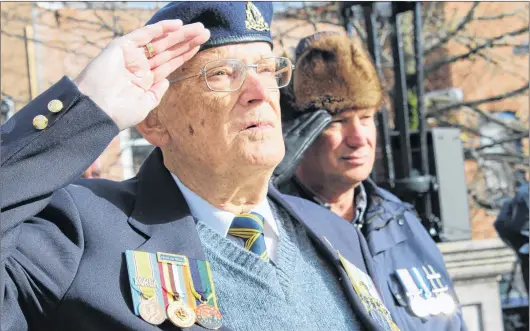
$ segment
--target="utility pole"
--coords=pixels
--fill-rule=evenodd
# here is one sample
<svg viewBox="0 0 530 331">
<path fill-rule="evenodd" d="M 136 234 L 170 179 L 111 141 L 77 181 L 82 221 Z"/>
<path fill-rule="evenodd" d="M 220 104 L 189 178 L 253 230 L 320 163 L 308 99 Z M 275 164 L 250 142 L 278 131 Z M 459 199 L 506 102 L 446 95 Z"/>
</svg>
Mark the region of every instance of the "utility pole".
<svg viewBox="0 0 530 331">
<path fill-rule="evenodd" d="M 29 25 L 24 28 L 24 35 L 26 50 L 26 57 L 28 72 L 28 77 L 30 100 L 31 100 L 38 95 L 37 86 L 35 55 L 34 30 L 32 26 Z"/>
</svg>

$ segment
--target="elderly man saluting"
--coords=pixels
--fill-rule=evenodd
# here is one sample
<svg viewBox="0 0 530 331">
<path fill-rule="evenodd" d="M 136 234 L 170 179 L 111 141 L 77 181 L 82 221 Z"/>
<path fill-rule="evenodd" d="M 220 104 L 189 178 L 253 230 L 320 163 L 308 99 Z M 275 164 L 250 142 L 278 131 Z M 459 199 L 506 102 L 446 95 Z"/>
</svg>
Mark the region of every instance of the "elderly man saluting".
<svg viewBox="0 0 530 331">
<path fill-rule="evenodd" d="M 26 106 L 1 128 L 2 148 L 1 246 L 2 275 L 1 294 L 2 330 L 207 330 L 399 330 L 380 296 L 372 262 L 365 242 L 354 228 L 328 210 L 298 198 L 283 196 L 269 184 L 271 174 L 284 155 L 278 90 L 289 83 L 293 68 L 289 59 L 273 56 L 270 29 L 273 8 L 269 2 L 181 2 L 168 4 L 153 16 L 146 26 L 111 42 L 73 81 L 65 77 Z M 121 131 L 134 126 L 156 147 L 135 178 L 122 182 L 86 179 L 73 183 Z"/>
</svg>

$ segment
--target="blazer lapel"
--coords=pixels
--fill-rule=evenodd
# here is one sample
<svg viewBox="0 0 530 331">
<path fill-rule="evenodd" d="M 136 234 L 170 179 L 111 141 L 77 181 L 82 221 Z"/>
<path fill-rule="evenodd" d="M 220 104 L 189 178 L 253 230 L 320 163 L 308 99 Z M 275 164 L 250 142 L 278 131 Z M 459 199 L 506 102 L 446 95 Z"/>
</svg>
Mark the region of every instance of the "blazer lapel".
<svg viewBox="0 0 530 331">
<path fill-rule="evenodd" d="M 149 156 L 142 166 L 137 176 L 138 180 L 137 199 L 131 215 L 128 220 L 129 224 L 148 238 L 140 247 L 131 247 L 131 249 L 150 252 L 164 252 L 184 255 L 191 258 L 206 260 L 205 254 L 196 228 L 195 221 L 191 214 L 185 199 L 168 170 L 164 167 L 162 153 L 157 147 Z M 167 321 L 161 326 L 165 330 L 177 330 L 178 328 Z M 194 323 L 193 326 L 184 330 L 197 331 L 208 330 Z M 227 327 L 221 327 L 221 331 L 231 331 Z"/>
<path fill-rule="evenodd" d="M 303 208 L 305 203 L 313 203 L 299 198 L 282 195 L 274 186 L 269 185 L 269 197 L 288 211 L 298 222 L 304 226 L 308 234 L 321 252 L 326 258 L 336 269 L 339 275 L 339 280 L 352 307 L 364 326 L 369 330 L 377 331 L 382 329 L 369 315 L 365 309 L 360 299 L 353 288 L 346 271 L 340 262 L 337 250 L 341 253 L 341 255 L 351 262 L 357 264 L 362 261 L 366 267 L 369 274 L 373 275 L 374 269 L 371 264 L 371 256 L 368 250 L 367 244 L 361 241 L 360 235 L 356 229 L 345 221 L 338 219 L 338 221 L 331 226 L 324 218 L 329 215 L 329 211 L 322 208 L 322 219 L 318 214 L 311 217 L 301 218 L 300 214 L 304 215 Z"/>
<path fill-rule="evenodd" d="M 154 252 L 165 252 L 185 255 L 195 259 L 205 259 L 203 248 L 187 203 L 175 182 L 163 163 L 163 158 L 160 149 L 156 148 L 145 161 L 138 174 L 138 185 L 136 202 L 131 215 L 128 220 L 129 224 L 149 238 L 140 246 L 132 249 Z"/>
</svg>

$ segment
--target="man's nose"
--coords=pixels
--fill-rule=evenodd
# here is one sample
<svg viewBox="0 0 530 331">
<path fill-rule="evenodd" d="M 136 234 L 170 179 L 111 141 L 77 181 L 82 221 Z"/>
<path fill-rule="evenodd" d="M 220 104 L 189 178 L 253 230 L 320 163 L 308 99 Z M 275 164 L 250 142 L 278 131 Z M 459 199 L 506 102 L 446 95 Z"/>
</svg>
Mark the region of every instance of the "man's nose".
<svg viewBox="0 0 530 331">
<path fill-rule="evenodd" d="M 255 102 L 260 102 L 266 100 L 268 97 L 269 92 L 257 73 L 253 69 L 249 68 L 246 73 L 245 81 L 241 89 L 242 93 L 239 101 L 245 105 Z"/>
<path fill-rule="evenodd" d="M 363 132 L 363 128 L 361 122 L 357 116 L 353 116 L 353 117 L 349 119 L 344 127 L 345 140 L 348 146 L 353 147 L 358 147 L 364 145 L 366 142 L 366 138 Z"/>
</svg>

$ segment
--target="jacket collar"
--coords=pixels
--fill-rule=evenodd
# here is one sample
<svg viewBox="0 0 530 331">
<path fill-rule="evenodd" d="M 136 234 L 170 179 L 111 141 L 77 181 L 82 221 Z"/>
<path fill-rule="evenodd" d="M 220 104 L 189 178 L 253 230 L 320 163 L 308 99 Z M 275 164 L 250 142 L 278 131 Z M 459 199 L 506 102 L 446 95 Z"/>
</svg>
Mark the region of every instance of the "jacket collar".
<svg viewBox="0 0 530 331">
<path fill-rule="evenodd" d="M 174 181 L 169 171 L 164 167 L 162 152 L 157 147 L 149 156 L 142 166 L 137 176 L 138 185 L 137 192 L 137 198 L 131 215 L 128 220 L 129 224 L 148 238 L 137 250 L 156 252 L 165 252 L 182 254 L 195 259 L 206 259 L 196 228 L 195 221 L 183 196 Z"/>
</svg>

